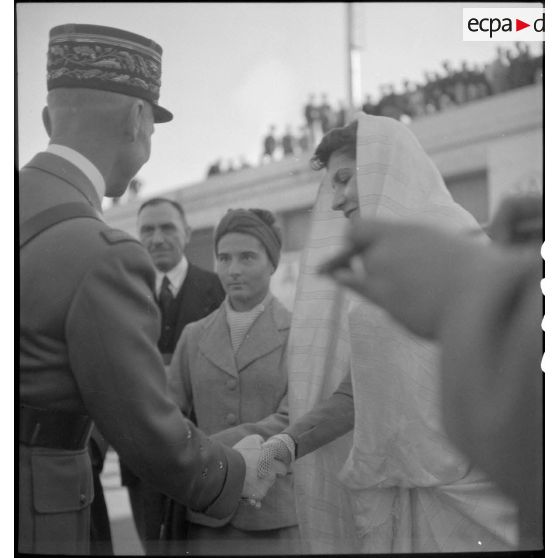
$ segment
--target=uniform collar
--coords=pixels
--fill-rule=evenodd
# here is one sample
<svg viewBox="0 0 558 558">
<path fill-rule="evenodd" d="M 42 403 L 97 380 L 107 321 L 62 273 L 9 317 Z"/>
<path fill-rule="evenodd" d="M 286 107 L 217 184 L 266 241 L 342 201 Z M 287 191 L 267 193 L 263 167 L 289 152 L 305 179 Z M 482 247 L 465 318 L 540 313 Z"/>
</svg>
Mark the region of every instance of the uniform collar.
<svg viewBox="0 0 558 558">
<path fill-rule="evenodd" d="M 105 195 L 106 189 L 105 181 L 101 173 L 93 163 L 83 155 L 77 151 L 69 147 L 57 144 L 49 144 L 46 150 L 46 152 L 56 155 L 67 160 L 79 169 L 90 181 L 92 183 L 99 198 L 99 204 L 100 204 Z"/>
<path fill-rule="evenodd" d="M 156 270 L 156 292 L 159 293 L 163 279 L 165 275 L 169 278 L 171 293 L 176 297 L 186 277 L 188 269 L 188 262 L 184 255 L 177 265 L 168 272 L 164 273 L 157 269 Z"/>
</svg>

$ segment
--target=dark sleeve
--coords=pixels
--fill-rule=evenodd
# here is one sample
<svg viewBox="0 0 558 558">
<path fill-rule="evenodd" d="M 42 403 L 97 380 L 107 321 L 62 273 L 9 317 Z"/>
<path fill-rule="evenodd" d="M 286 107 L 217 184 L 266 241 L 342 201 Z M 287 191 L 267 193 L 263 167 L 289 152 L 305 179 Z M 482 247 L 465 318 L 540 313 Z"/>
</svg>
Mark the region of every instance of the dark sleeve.
<svg viewBox="0 0 558 558">
<path fill-rule="evenodd" d="M 288 434 L 296 441 L 296 457 L 298 458 L 312 452 L 352 430 L 354 426 L 354 407 L 352 383 L 349 372 L 341 382 L 335 392 L 327 399 L 317 404 L 314 408 L 283 431 Z"/>
<path fill-rule="evenodd" d="M 490 475 L 506 493 L 522 504 L 531 498 L 539 498 L 539 504 L 532 507 L 534 515 L 542 510 L 543 378 L 541 367 L 542 351 L 542 296 L 540 285 L 542 263 L 539 251 L 531 257 L 510 251 L 506 257 L 495 257 L 471 268 L 467 282 L 468 290 L 456 296 L 455 301 L 442 324 L 440 338 L 442 350 L 442 394 L 445 427 L 453 442 L 476 464 Z"/>
<path fill-rule="evenodd" d="M 88 412 L 103 435 L 135 473 L 158 489 L 191 508 L 219 518 L 227 516 L 234 511 L 240 497 L 245 473 L 244 460 L 238 452 L 211 441 L 183 417 L 178 407 L 170 398 L 164 366 L 156 344 L 160 326 L 158 310 L 149 286 L 152 279 L 153 269 L 146 251 L 137 242 L 125 241 L 110 245 L 86 273 L 73 298 L 66 320 L 66 333 L 71 368 Z"/>
</svg>

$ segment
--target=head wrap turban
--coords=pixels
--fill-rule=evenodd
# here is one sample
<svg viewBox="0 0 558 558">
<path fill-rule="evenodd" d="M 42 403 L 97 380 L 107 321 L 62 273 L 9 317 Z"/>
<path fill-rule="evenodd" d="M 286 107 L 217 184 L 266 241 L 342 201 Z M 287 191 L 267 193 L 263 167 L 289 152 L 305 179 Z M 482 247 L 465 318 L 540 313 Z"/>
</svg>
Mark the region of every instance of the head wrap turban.
<svg viewBox="0 0 558 558">
<path fill-rule="evenodd" d="M 279 260 L 282 243 L 281 233 L 277 226 L 274 225 L 275 218 L 273 214 L 267 210 L 257 209 L 229 209 L 216 228 L 214 238 L 214 246 L 216 254 L 219 240 L 225 235 L 229 233 L 238 233 L 250 235 L 259 240 L 263 245 L 272 264 L 276 268 Z"/>
</svg>

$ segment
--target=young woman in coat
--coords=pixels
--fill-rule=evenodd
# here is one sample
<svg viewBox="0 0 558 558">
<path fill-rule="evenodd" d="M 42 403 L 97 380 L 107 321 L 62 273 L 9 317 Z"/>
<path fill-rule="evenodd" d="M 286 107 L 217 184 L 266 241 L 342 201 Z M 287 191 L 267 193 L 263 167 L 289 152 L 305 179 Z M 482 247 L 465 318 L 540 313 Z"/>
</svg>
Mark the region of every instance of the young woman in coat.
<svg viewBox="0 0 558 558">
<path fill-rule="evenodd" d="M 218 274 L 226 293 L 226 299 L 217 310 L 205 318 L 186 327 L 178 343 L 170 366 L 171 390 L 183 413 L 196 421 L 199 428 L 214 439 L 231 447 L 249 434 L 259 434 L 265 439 L 282 431 L 288 424 L 287 397 L 286 344 L 290 327 L 290 313 L 269 291 L 270 278 L 277 266 L 281 248 L 281 235 L 272 213 L 259 209 L 235 209 L 228 212 L 216 228 L 214 244 Z M 188 511 L 189 526 L 182 550 L 194 554 L 298 554 L 298 530 L 294 501 L 292 474 L 278 478 L 258 508 L 241 502 L 236 511 L 225 525 Z"/>
</svg>

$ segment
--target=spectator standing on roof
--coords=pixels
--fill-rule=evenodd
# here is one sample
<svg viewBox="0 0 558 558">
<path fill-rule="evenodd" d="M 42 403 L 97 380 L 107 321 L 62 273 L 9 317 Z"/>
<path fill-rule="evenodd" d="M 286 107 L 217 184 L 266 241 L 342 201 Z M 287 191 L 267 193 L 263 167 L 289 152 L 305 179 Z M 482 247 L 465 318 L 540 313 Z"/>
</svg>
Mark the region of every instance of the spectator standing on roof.
<svg viewBox="0 0 558 558">
<path fill-rule="evenodd" d="M 285 133 L 281 140 L 283 152 L 283 157 L 289 157 L 294 155 L 294 147 L 295 139 L 291 132 L 291 127 L 287 125 Z"/>
<path fill-rule="evenodd" d="M 490 63 L 486 69 L 485 74 L 487 80 L 490 85 L 493 94 L 498 94 L 506 91 L 509 87 L 508 77 L 509 71 L 509 63 L 505 55 L 505 51 L 502 47 L 498 46 L 496 50 L 496 58 Z"/>
<path fill-rule="evenodd" d="M 332 117 L 333 115 L 331 106 L 328 100 L 327 94 L 323 93 L 322 96 L 322 102 L 319 108 L 319 117 L 321 128 L 322 134 L 326 134 L 332 127 Z"/>
<path fill-rule="evenodd" d="M 371 115 L 375 115 L 376 113 L 376 106 L 373 102 L 370 94 L 366 95 L 365 101 L 362 107 L 362 111 L 366 114 Z"/>
<path fill-rule="evenodd" d="M 310 93 L 308 101 L 304 108 L 304 115 L 306 123 L 310 137 L 310 141 L 313 147 L 317 140 L 319 122 L 320 116 L 319 109 L 315 102 L 315 95 Z"/>
<path fill-rule="evenodd" d="M 263 147 L 262 162 L 269 162 L 274 160 L 274 153 L 276 148 L 277 142 L 275 136 L 275 126 L 271 124 L 268 134 L 264 137 Z"/>
</svg>

